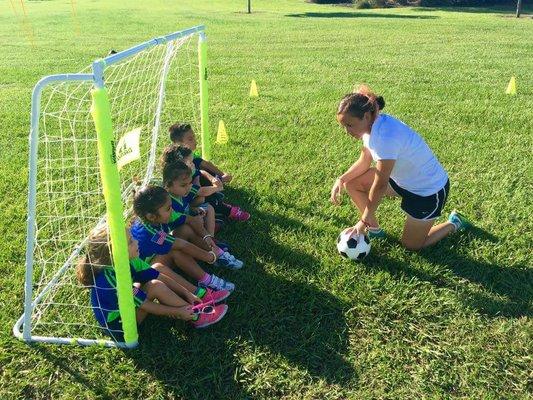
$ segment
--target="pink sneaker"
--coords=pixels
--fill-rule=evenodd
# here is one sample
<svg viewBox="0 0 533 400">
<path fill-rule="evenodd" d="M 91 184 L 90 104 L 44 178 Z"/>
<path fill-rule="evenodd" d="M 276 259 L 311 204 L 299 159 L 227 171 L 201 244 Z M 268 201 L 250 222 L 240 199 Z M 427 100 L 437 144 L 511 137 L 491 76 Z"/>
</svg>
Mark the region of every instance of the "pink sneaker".
<svg viewBox="0 0 533 400">
<path fill-rule="evenodd" d="M 216 291 L 212 289 L 208 288 L 206 288 L 206 292 L 202 298 L 201 299 L 201 304 L 206 305 L 211 305 L 216 304 L 224 300 L 228 297 L 230 296 L 231 292 L 230 292 L 226 290 L 220 290 Z"/>
<path fill-rule="evenodd" d="M 240 209 L 240 207 L 236 206 L 231 206 L 229 217 L 228 217 L 230 220 L 242 222 L 246 221 L 250 219 L 250 214 L 247 212 Z"/>
<path fill-rule="evenodd" d="M 194 328 L 204 328 L 220 321 L 225 315 L 229 306 L 225 305 L 214 305 L 216 306 L 206 305 L 194 306 L 193 308 L 194 312 L 198 315 L 198 319 L 190 322 Z"/>
</svg>

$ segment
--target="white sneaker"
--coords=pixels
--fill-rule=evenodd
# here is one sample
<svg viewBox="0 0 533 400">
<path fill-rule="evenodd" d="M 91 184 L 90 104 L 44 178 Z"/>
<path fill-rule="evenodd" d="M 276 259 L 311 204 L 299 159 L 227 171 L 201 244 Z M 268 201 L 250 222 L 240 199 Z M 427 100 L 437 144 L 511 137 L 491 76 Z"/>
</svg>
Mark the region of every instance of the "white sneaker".
<svg viewBox="0 0 533 400">
<path fill-rule="evenodd" d="M 230 292 L 234 291 L 235 287 L 235 285 L 234 284 L 219 277 L 213 274 L 212 273 L 210 282 L 207 285 L 207 287 L 211 288 L 218 291 L 219 290 L 226 290 Z"/>
<path fill-rule="evenodd" d="M 243 265 L 243 262 L 237 259 L 232 255 L 228 252 L 227 251 L 222 253 L 218 258 L 214 264 L 215 266 L 224 267 L 231 269 L 241 269 Z"/>
</svg>

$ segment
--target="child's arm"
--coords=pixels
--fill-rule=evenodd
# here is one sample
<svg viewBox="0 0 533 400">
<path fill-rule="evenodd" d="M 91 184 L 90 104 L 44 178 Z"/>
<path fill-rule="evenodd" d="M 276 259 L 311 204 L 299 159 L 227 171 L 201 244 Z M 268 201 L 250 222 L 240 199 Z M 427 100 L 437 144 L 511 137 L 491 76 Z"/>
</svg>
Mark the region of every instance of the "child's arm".
<svg viewBox="0 0 533 400">
<path fill-rule="evenodd" d="M 201 196 L 197 196 L 191 201 L 190 206 L 192 207 L 196 207 L 204 203 L 205 201 L 205 197 Z"/>
<path fill-rule="evenodd" d="M 204 215 L 198 215 L 194 217 L 188 216 L 187 218 L 191 220 L 193 224 L 190 224 L 191 228 L 195 231 L 195 233 L 203 239 L 209 247 L 213 248 L 216 244 L 213 239 L 213 235 L 209 233 L 205 226 Z"/>
<path fill-rule="evenodd" d="M 200 164 L 200 168 L 206 170 L 215 174 L 216 175 L 220 176 L 222 181 L 225 182 L 229 182 L 232 180 L 232 176 L 229 174 L 225 173 L 210 161 L 203 160 Z"/>
<path fill-rule="evenodd" d="M 213 194 L 221 191 L 223 189 L 218 188 L 214 186 L 202 186 L 199 190 L 198 194 L 199 193 L 202 196 L 207 197 Z"/>
<path fill-rule="evenodd" d="M 193 206 L 191 203 L 190 205 L 190 211 L 192 215 L 198 216 L 205 217 L 207 213 L 205 209 L 201 207 Z"/>
<path fill-rule="evenodd" d="M 338 178 L 336 180 L 331 190 L 330 200 L 334 205 L 339 205 L 341 200 L 341 196 L 344 189 L 344 184 L 352 180 L 366 172 L 369 168 L 372 162 L 372 157 L 370 151 L 364 146 L 361 151 L 359 159 L 344 173 Z"/>
<path fill-rule="evenodd" d="M 363 147 L 361 151 L 359 159 L 344 173 L 338 179 L 343 182 L 348 182 L 352 180 L 366 172 L 369 168 L 372 162 L 372 157 L 370 152 L 367 148 Z"/>
<path fill-rule="evenodd" d="M 223 190 L 223 185 L 222 181 L 208 173 L 207 171 L 202 170 L 201 172 L 203 176 L 207 178 L 212 184 L 214 186 L 202 186 L 198 191 L 197 196 L 207 197 L 215 193 L 219 192 Z"/>
<path fill-rule="evenodd" d="M 204 159 L 203 158 L 200 164 L 200 169 L 203 169 L 218 175 L 222 176 L 224 173 L 223 171 L 219 169 L 216 165 L 211 162 Z"/>
</svg>

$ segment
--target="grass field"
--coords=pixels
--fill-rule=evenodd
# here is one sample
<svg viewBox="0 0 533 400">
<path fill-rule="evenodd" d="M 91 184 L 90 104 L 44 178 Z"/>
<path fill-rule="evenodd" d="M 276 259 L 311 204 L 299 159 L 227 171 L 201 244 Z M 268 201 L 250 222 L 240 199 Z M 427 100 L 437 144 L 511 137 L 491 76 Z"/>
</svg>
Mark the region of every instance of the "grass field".
<svg viewBox="0 0 533 400">
<path fill-rule="evenodd" d="M 452 398 L 485 399 L 524 399 L 533 397 L 533 332 L 532 199 L 533 19 L 511 19 L 512 10 L 475 10 L 404 9 L 366 10 L 314 5 L 295 0 L 252 1 L 255 13 L 245 14 L 246 1 L 130 1 L 121 3 L 81 0 L 76 3 L 80 35 L 76 34 L 69 1 L 25 1 L 36 47 L 30 45 L 24 26 L 6 1 L 0 4 L 0 91 L 1 207 L 6 236 L 0 243 L 1 274 L 0 399 L 139 399 L 373 399 Z M 22 311 L 23 295 L 29 115 L 32 86 L 44 75 L 78 71 L 112 48 L 123 49 L 144 40 L 198 24 L 206 24 L 208 32 L 212 131 L 219 119 L 224 119 L 232 142 L 227 147 L 215 147 L 213 160 L 236 176 L 227 195 L 253 214 L 251 222 L 232 226 L 223 234 L 247 264 L 242 271 L 223 273 L 239 287 L 228 303 L 231 309 L 224 321 L 206 331 L 193 331 L 180 322 L 150 318 L 141 327 L 141 345 L 133 351 L 23 344 L 12 337 L 11 328 Z M 397 201 L 387 199 L 377 212 L 390 239 L 373 243 L 372 253 L 364 263 L 354 264 L 338 257 L 334 245 L 339 230 L 356 222 L 357 215 L 346 199 L 338 209 L 328 202 L 331 184 L 357 157 L 360 144 L 349 139 L 334 120 L 337 101 L 358 82 L 367 82 L 388 101 L 385 111 L 397 116 L 421 132 L 451 176 L 451 196 L 445 211 L 458 207 L 475 222 L 477 229 L 447 239 L 421 253 L 408 253 L 398 243 L 404 218 Z M 517 77 L 519 95 L 511 98 L 503 93 L 512 74 Z M 261 97 L 252 101 L 247 95 L 251 79 L 257 80 Z"/>
</svg>

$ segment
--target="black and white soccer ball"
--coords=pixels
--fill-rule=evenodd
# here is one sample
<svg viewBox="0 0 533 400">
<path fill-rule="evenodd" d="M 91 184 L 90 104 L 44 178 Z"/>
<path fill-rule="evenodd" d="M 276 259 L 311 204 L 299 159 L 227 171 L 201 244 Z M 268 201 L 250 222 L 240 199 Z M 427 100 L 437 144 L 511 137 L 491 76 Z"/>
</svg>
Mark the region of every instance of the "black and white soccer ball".
<svg viewBox="0 0 533 400">
<path fill-rule="evenodd" d="M 351 235 L 347 232 L 349 228 L 341 232 L 337 240 L 337 248 L 340 255 L 344 257 L 349 259 L 358 261 L 364 259 L 370 252 L 371 247 L 369 238 L 365 235 L 361 234 L 357 235 L 358 234 Z"/>
</svg>

